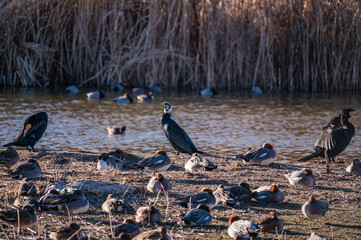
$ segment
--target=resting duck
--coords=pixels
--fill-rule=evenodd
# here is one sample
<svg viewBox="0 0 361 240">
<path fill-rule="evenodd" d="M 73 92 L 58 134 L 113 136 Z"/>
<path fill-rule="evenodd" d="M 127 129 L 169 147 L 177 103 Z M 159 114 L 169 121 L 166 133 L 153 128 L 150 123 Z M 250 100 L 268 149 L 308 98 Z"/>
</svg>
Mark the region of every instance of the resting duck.
<svg viewBox="0 0 361 240">
<path fill-rule="evenodd" d="M 32 196 L 36 196 L 37 194 L 37 188 L 35 184 L 33 182 L 26 178 L 23 178 L 20 186 L 18 190 L 18 194 L 25 192 Z"/>
<path fill-rule="evenodd" d="M 16 228 L 25 229 L 26 229 L 36 224 L 37 220 L 37 216 L 33 207 L 29 206 L 25 206 L 24 209 L 14 209 L 7 211 L 0 212 L 0 221 L 8 225 L 10 225 Z M 20 227 L 19 225 L 20 222 Z"/>
<path fill-rule="evenodd" d="M 229 226 L 227 231 L 229 236 L 235 239 L 253 239 L 257 238 L 260 229 L 256 224 L 249 220 L 239 218 L 241 217 L 239 216 L 232 216 L 229 220 Z"/>
<path fill-rule="evenodd" d="M 71 94 L 78 94 L 79 92 L 79 90 L 76 86 L 72 85 L 70 87 L 69 85 L 66 89 L 66 93 Z"/>
<path fill-rule="evenodd" d="M 97 169 L 100 170 L 121 169 L 123 164 L 123 159 L 117 157 L 106 153 L 102 153 L 99 157 L 97 161 Z"/>
<path fill-rule="evenodd" d="M 84 237 L 79 225 L 75 223 L 71 223 L 68 227 L 64 227 L 58 228 L 55 232 L 51 232 L 49 236 L 51 238 L 49 239 L 58 240 L 74 240 L 83 239 L 83 237 Z"/>
<path fill-rule="evenodd" d="M 226 204 L 229 206 L 234 206 L 239 203 L 242 202 L 249 202 L 253 197 L 252 190 L 251 192 L 250 187 L 247 183 L 243 182 L 236 186 L 229 188 L 231 189 L 226 189 L 221 185 L 218 186 L 216 192 L 215 190 L 214 195 L 216 196 L 217 202 L 217 206 L 218 204 L 219 203 Z"/>
<path fill-rule="evenodd" d="M 167 229 L 163 226 L 161 226 L 157 228 L 157 229 L 144 232 L 139 234 L 132 239 L 135 240 L 145 240 L 154 239 L 167 240 L 171 240 L 171 238 L 167 233 Z"/>
<path fill-rule="evenodd" d="M 133 237 L 140 233 L 139 227 L 138 227 L 136 222 L 134 220 L 127 218 L 129 219 L 125 219 L 123 223 L 116 227 L 114 231 L 115 235 L 116 236 L 117 236 L 123 233 L 127 233 L 131 235 L 131 237 Z"/>
<path fill-rule="evenodd" d="M 163 216 L 161 215 L 160 211 L 153 206 L 148 206 L 150 207 L 141 207 L 137 210 L 135 218 L 138 223 L 146 223 L 150 224 L 159 223 L 163 220 Z"/>
<path fill-rule="evenodd" d="M 346 168 L 346 173 L 347 175 L 356 176 L 361 176 L 361 163 L 359 159 L 354 159 L 356 160 L 353 160 L 351 164 Z"/>
<path fill-rule="evenodd" d="M 210 209 L 208 206 L 201 204 L 199 205 L 198 205 L 196 209 L 192 209 L 185 214 L 182 220 L 187 225 L 197 226 L 202 225 L 210 225 L 212 221 L 212 218 L 210 214 Z"/>
<path fill-rule="evenodd" d="M 127 93 L 123 94 L 125 95 L 115 98 L 114 97 L 114 102 L 120 103 L 124 103 L 128 104 L 129 103 L 133 103 L 133 100 L 131 96 Z"/>
<path fill-rule="evenodd" d="M 204 97 L 211 97 L 217 95 L 217 92 L 215 88 L 211 87 L 212 88 L 207 88 L 201 91 L 200 92 L 201 96 Z"/>
<path fill-rule="evenodd" d="M 162 174 L 158 173 L 156 173 L 156 176 L 152 177 L 149 182 L 147 186 L 147 190 L 152 193 L 156 194 L 163 191 L 166 192 L 167 192 L 173 189 L 170 183 Z"/>
<path fill-rule="evenodd" d="M 16 198 L 14 202 L 14 206 L 18 208 L 22 208 L 22 209 L 26 206 L 30 206 L 34 208 L 36 211 L 39 207 L 39 204 L 37 200 L 32 196 L 28 195 L 28 193 L 26 192 L 21 192 Z"/>
<path fill-rule="evenodd" d="M 135 214 L 135 210 L 127 201 L 120 199 L 115 198 L 113 194 L 109 194 L 106 200 L 102 205 L 102 210 L 107 213 L 118 213 L 131 214 Z"/>
<path fill-rule="evenodd" d="M 126 129 L 126 126 L 122 126 L 121 128 L 113 126 L 109 126 L 105 129 L 107 130 L 109 135 L 111 135 L 124 134 Z"/>
<path fill-rule="evenodd" d="M 46 201 L 42 203 L 43 208 L 59 210 L 63 211 L 66 213 L 71 213 L 75 214 L 79 213 L 83 213 L 87 211 L 89 207 L 89 203 L 87 199 L 85 197 L 81 190 L 76 190 L 72 193 L 68 193 L 63 195 L 57 195 L 59 196 L 54 195 L 52 198 L 48 198 Z"/>
<path fill-rule="evenodd" d="M 205 205 L 211 209 L 215 206 L 216 206 L 216 198 L 214 195 L 212 190 L 208 188 L 203 188 L 202 191 L 196 194 L 185 197 L 182 202 L 179 203 L 180 206 L 187 208 L 195 208 L 200 204 Z"/>
<path fill-rule="evenodd" d="M 98 88 L 97 91 L 93 92 L 90 92 L 86 94 L 88 99 L 96 99 L 105 98 L 105 94 L 104 93 L 101 89 L 102 88 Z"/>
<path fill-rule="evenodd" d="M 148 92 L 150 93 L 142 94 L 137 96 L 138 101 L 141 102 L 147 101 L 149 102 L 154 101 L 154 97 L 152 92 Z"/>
<path fill-rule="evenodd" d="M 270 185 L 272 186 L 264 186 L 257 189 L 253 191 L 253 197 L 258 201 L 256 202 L 265 203 L 271 203 L 275 204 L 282 203 L 284 199 L 284 195 L 278 188 L 275 184 Z"/>
<path fill-rule="evenodd" d="M 315 222 L 321 217 L 325 215 L 328 210 L 329 206 L 328 203 L 325 202 L 321 200 L 316 200 L 314 196 L 312 194 L 306 202 L 305 202 L 302 207 L 302 212 L 305 216 L 311 220 L 314 220 Z"/>
<path fill-rule="evenodd" d="M 10 169 L 10 168 L 18 163 L 20 158 L 16 150 L 11 146 L 10 146 L 8 147 L 7 147 L 3 150 L 0 153 L 0 166 L 6 167 L 6 168 Z"/>
<path fill-rule="evenodd" d="M 284 222 L 283 220 L 278 218 L 275 212 L 271 212 L 267 215 L 263 216 L 253 219 L 255 220 L 252 221 L 260 227 L 260 231 L 264 232 L 277 233 L 277 234 L 281 232 L 284 226 Z"/>
<path fill-rule="evenodd" d="M 250 148 L 248 150 L 245 154 L 238 156 L 242 158 L 244 163 L 247 164 L 251 164 L 268 165 L 272 163 L 276 160 L 277 154 L 272 145 L 268 143 L 264 143 L 266 144 L 263 144 L 262 148 L 260 148 L 253 150 Z"/>
<path fill-rule="evenodd" d="M 310 187 L 314 186 L 315 182 L 315 178 L 312 173 L 312 170 L 307 168 L 305 168 L 301 171 L 296 171 L 285 175 L 291 185 L 300 185 L 308 187 Z"/>
<path fill-rule="evenodd" d="M 41 174 L 41 170 L 39 165 L 37 161 L 33 159 L 29 159 L 28 162 L 17 167 L 10 175 L 13 178 L 21 180 L 25 178 L 32 179 L 39 177 Z"/>
<path fill-rule="evenodd" d="M 201 170 L 211 171 L 217 168 L 217 166 L 213 164 L 210 160 L 205 158 L 206 157 L 199 156 L 201 155 L 197 153 L 193 153 L 191 158 L 185 163 L 185 170 L 189 172 L 193 172 Z"/>
<path fill-rule="evenodd" d="M 158 150 L 154 156 L 145 159 L 136 164 L 133 164 L 132 167 L 141 168 L 139 169 L 146 170 L 155 172 L 162 171 L 166 171 L 171 165 L 171 160 L 164 150 Z"/>
</svg>

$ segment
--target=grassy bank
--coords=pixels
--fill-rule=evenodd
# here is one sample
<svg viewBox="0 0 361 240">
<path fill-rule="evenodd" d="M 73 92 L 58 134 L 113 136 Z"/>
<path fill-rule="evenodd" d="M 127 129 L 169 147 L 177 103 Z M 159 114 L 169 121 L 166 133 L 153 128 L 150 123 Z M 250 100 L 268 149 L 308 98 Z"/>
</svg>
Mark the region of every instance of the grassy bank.
<svg viewBox="0 0 361 240">
<path fill-rule="evenodd" d="M 235 0 L 215 1 L 193 0 L 93 0 L 0 0 L 0 85 L 19 86 L 42 86 L 47 80 L 62 85 L 75 84 L 80 86 L 93 85 L 109 86 L 118 82 L 135 86 L 143 86 L 157 84 L 170 88 L 199 88 L 213 86 L 226 89 L 247 88 L 257 85 L 266 90 L 313 91 L 361 90 L 361 5 L 360 1 L 314 0 L 267 0 L 243 1 Z"/>
</svg>

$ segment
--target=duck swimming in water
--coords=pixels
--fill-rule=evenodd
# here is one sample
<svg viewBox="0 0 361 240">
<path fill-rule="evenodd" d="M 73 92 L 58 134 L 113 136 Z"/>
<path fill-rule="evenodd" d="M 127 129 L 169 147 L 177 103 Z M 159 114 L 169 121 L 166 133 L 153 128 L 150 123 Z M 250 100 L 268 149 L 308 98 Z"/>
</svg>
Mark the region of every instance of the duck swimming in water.
<svg viewBox="0 0 361 240">
<path fill-rule="evenodd" d="M 141 102 L 147 101 L 149 102 L 154 101 L 154 97 L 152 92 L 148 92 L 150 93 L 142 94 L 137 96 L 138 101 Z"/>
<path fill-rule="evenodd" d="M 24 123 L 24 127 L 20 130 L 16 138 L 13 142 L 3 145 L 3 147 L 14 146 L 21 146 L 26 147 L 30 151 L 29 147 L 31 147 L 34 152 L 35 152 L 34 146 L 37 142 L 43 135 L 47 127 L 48 120 L 48 116 L 46 112 L 40 112 L 30 116 L 26 119 Z"/>
<path fill-rule="evenodd" d="M 98 91 L 93 92 L 90 92 L 86 94 L 88 99 L 96 99 L 105 98 L 105 94 L 104 93 L 101 89 L 100 87 L 96 90 Z"/>
<path fill-rule="evenodd" d="M 183 153 L 187 153 L 191 155 L 194 153 L 198 153 L 203 154 L 203 152 L 199 151 L 193 143 L 189 136 L 188 135 L 175 121 L 171 119 L 172 110 L 172 106 L 169 102 L 164 102 L 160 105 L 162 105 L 164 109 L 164 113 L 162 118 L 161 119 L 163 130 L 166 136 L 173 147 L 177 152 L 177 156 L 180 152 Z"/>
<path fill-rule="evenodd" d="M 316 157 L 324 157 L 326 162 L 326 173 L 330 173 L 329 166 L 329 162 L 334 161 L 334 158 L 342 152 L 350 143 L 355 132 L 355 128 L 352 123 L 349 122 L 349 120 L 356 111 L 353 109 L 344 109 L 340 115 L 334 118 L 325 126 L 323 128 L 319 136 L 314 145 L 315 152 L 299 160 L 300 161 L 306 161 Z"/>
<path fill-rule="evenodd" d="M 125 95 L 115 98 L 114 97 L 114 102 L 120 103 L 124 103 L 128 104 L 129 103 L 133 103 L 133 100 L 131 96 L 127 93 L 123 94 Z"/>
<path fill-rule="evenodd" d="M 126 129 L 126 126 L 122 126 L 121 128 L 119 127 L 109 126 L 105 129 L 108 131 L 108 135 L 111 135 L 124 134 Z"/>
</svg>

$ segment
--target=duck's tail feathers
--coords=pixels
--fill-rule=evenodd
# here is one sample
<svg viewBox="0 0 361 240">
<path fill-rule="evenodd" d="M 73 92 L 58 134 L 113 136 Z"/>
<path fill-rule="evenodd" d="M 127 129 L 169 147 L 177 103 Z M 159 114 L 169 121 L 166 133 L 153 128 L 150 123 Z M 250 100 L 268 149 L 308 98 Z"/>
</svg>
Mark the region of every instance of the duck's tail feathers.
<svg viewBox="0 0 361 240">
<path fill-rule="evenodd" d="M 321 156 L 322 152 L 323 151 L 317 151 L 299 160 L 298 161 L 302 162 L 307 161 L 313 158 Z"/>
<path fill-rule="evenodd" d="M 1 146 L 3 147 L 14 146 L 15 144 L 15 142 L 10 142 L 12 143 L 8 143 L 4 145 Z"/>
</svg>

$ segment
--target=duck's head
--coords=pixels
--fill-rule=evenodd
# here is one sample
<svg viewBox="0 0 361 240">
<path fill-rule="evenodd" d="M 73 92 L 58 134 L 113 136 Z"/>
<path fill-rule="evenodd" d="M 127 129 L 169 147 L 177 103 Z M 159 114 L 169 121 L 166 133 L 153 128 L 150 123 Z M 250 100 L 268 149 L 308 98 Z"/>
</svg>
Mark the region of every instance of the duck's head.
<svg viewBox="0 0 361 240">
<path fill-rule="evenodd" d="M 107 197 L 107 200 L 111 199 L 115 196 L 113 194 L 109 194 Z"/>
<path fill-rule="evenodd" d="M 316 202 L 316 200 L 314 196 L 315 195 L 311 195 L 310 197 L 309 195 L 308 202 L 308 203 L 312 203 Z"/>
<path fill-rule="evenodd" d="M 162 174 L 158 173 L 156 173 L 156 179 L 159 181 L 163 181 L 164 180 L 164 176 Z"/>
<path fill-rule="evenodd" d="M 262 147 L 265 148 L 269 149 L 273 149 L 273 146 L 272 145 L 268 143 L 264 143 Z"/>
<path fill-rule="evenodd" d="M 240 220 L 240 216 L 236 215 L 234 216 L 233 216 L 230 218 L 228 222 L 230 226 L 233 222 Z"/>
<path fill-rule="evenodd" d="M 164 102 L 160 104 L 162 105 L 164 109 L 164 113 L 172 114 L 172 105 L 171 104 L 167 102 Z"/>
<path fill-rule="evenodd" d="M 201 209 L 206 211 L 209 212 L 210 212 L 210 208 L 208 206 L 201 204 L 200 203 L 197 207 L 197 209 Z"/>
<path fill-rule="evenodd" d="M 360 160 L 358 159 L 354 159 L 352 162 L 353 165 L 358 165 L 360 162 Z"/>
<path fill-rule="evenodd" d="M 303 172 L 307 175 L 312 175 L 312 173 L 313 173 L 311 169 L 305 168 L 301 171 Z"/>
<path fill-rule="evenodd" d="M 278 187 L 274 184 L 272 184 L 270 190 L 270 192 L 275 193 L 278 191 Z"/>
<path fill-rule="evenodd" d="M 155 153 L 159 155 L 166 156 L 167 155 L 165 151 L 163 150 L 159 150 Z"/>
<path fill-rule="evenodd" d="M 133 100 L 131 96 L 127 93 L 126 92 L 123 96 L 128 99 L 129 99 L 130 102 L 133 102 Z"/>
<path fill-rule="evenodd" d="M 207 188 L 204 188 L 200 191 L 203 192 L 207 192 L 209 194 L 213 194 L 213 191 L 211 189 Z"/>
<path fill-rule="evenodd" d="M 270 212 L 268 215 L 269 218 L 273 219 L 277 219 L 277 216 L 275 212 Z"/>
</svg>

